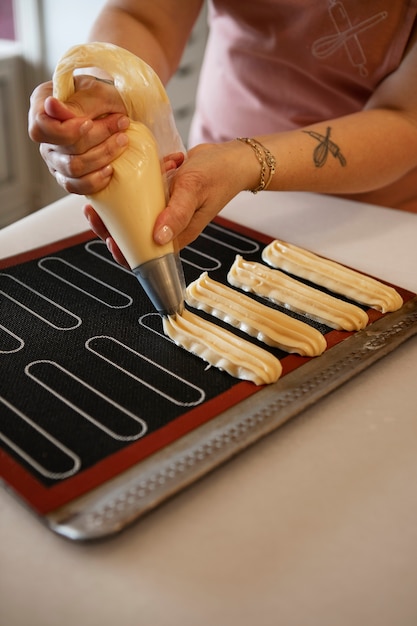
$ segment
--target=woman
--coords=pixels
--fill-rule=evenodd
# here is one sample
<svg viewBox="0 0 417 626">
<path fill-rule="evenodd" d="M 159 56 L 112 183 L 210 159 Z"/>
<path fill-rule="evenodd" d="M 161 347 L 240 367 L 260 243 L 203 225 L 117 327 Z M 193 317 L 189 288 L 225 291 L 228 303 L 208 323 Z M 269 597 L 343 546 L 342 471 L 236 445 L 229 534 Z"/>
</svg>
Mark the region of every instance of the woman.
<svg viewBox="0 0 417 626">
<path fill-rule="evenodd" d="M 167 165 L 176 170 L 171 179 L 171 196 L 167 207 L 157 218 L 154 233 L 155 242 L 162 244 L 177 236 L 181 247 L 194 240 L 209 221 L 240 191 L 282 190 L 309 191 L 353 197 L 357 200 L 417 212 L 417 2 L 384 0 L 331 0 L 318 2 L 271 0 L 245 1 L 211 0 L 209 7 L 210 34 L 201 75 L 188 155 L 171 155 Z M 112 175 L 112 162 L 128 147 L 125 131 L 129 123 L 117 91 L 109 84 L 86 77 L 78 77 L 76 95 L 64 105 L 51 97 L 51 83 L 40 84 L 32 96 L 29 117 L 29 136 L 41 144 L 41 154 L 59 183 L 71 193 L 89 194 L 106 186 Z M 165 84 L 174 73 L 203 2 L 199 0 L 178 3 L 174 0 L 108 0 L 92 28 L 90 40 L 111 42 L 130 50 L 152 66 Z M 115 258 L 123 263 L 122 255 L 91 207 L 86 207 L 86 214 L 95 232 L 106 241 Z"/>
</svg>

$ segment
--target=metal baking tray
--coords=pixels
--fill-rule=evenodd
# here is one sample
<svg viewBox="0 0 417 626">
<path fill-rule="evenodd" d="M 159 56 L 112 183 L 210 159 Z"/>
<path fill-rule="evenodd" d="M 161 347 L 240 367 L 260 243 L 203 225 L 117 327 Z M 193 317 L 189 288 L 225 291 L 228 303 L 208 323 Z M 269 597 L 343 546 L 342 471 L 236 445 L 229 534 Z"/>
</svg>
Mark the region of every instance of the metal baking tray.
<svg viewBox="0 0 417 626">
<path fill-rule="evenodd" d="M 111 536 L 275 429 L 393 350 L 417 332 L 417 296 L 399 288 L 406 302 L 397 313 L 371 315 L 371 323 L 362 332 L 346 333 L 323 329 L 330 347 L 319 357 L 310 359 L 292 356 L 281 359 L 283 363 L 292 362 L 275 384 L 256 389 L 252 384 L 233 381 L 224 373 L 202 371 L 201 376 L 220 385 L 219 397 L 227 396 L 227 403 L 219 404 L 215 392 L 207 403 L 190 411 L 187 408 L 185 418 L 178 414 L 165 424 L 158 421 L 147 439 L 129 442 L 129 436 L 120 448 L 113 447 L 104 462 L 98 456 L 90 462 L 91 467 L 75 471 L 68 479 L 63 472 L 43 476 L 13 439 L 0 429 L 2 482 L 53 531 L 72 540 L 91 540 Z M 14 413 L 23 424 L 33 403 L 33 390 L 39 393 L 37 433 L 46 432 L 43 414 L 65 399 L 67 441 L 77 442 L 78 432 L 68 419 L 74 409 L 65 390 L 57 401 L 56 381 L 48 381 L 52 371 L 56 380 L 75 367 L 74 361 L 96 357 L 99 352 L 109 360 L 109 350 L 119 350 L 128 335 L 128 324 L 124 317 L 134 299 L 123 286 L 135 284 L 129 275 L 120 275 L 97 243 L 86 235 L 81 241 L 57 242 L 57 245 L 2 264 L 0 291 L 3 294 L 1 323 L 17 346 L 2 356 L 0 398 L 6 419 L 13 400 Z M 219 219 L 206 230 L 200 243 L 184 252 L 185 266 L 198 273 L 197 257 L 206 259 L 218 272 L 214 253 L 219 236 L 227 267 L 235 253 L 258 255 L 269 237 Z M 54 347 L 56 332 L 48 330 L 42 344 L 31 346 L 33 339 L 26 335 L 30 358 L 18 347 L 18 334 L 14 325 L 21 309 L 27 329 L 27 311 L 20 306 L 18 314 L 7 320 L 7 314 L 24 297 L 35 294 L 37 320 L 30 318 L 30 330 L 46 326 L 40 319 L 40 305 L 55 298 L 70 332 Z M 96 306 L 89 328 L 86 314 L 79 309 L 98 264 L 104 271 L 94 277 L 94 304 L 89 297 L 87 308 L 89 315 Z M 102 331 L 93 340 L 87 339 L 95 328 L 116 319 L 117 332 L 112 342 Z M 69 339 L 85 327 L 85 335 L 80 335 L 90 350 L 73 355 Z M 195 369 L 195 357 L 173 346 L 181 361 L 175 366 L 180 375 L 190 360 L 190 371 Z M 81 388 L 79 382 L 84 375 L 63 378 L 67 388 L 74 384 L 73 399 Z M 105 314 L 100 313 L 101 302 L 96 301 L 109 297 L 108 286 L 111 286 L 113 299 Z M 141 296 L 139 317 L 153 316 L 146 301 Z M 24 383 L 30 385 L 30 394 L 19 379 L 21 369 L 25 370 Z M 97 438 L 91 438 L 91 431 L 85 445 L 93 449 Z M 51 357 L 53 350 L 62 351 L 62 362 Z M 54 430 L 62 415 L 49 417 Z M 160 351 L 160 344 L 149 343 L 149 351 Z M 20 359 L 15 373 L 10 369 L 13 359 Z M 134 417 L 140 430 L 140 410 Z M 152 330 L 152 341 L 161 342 Z M 57 492 L 59 497 L 51 500 L 49 495 Z M 54 431 L 48 433 L 52 442 Z M 118 471 L 108 472 L 110 466 Z"/>
<path fill-rule="evenodd" d="M 402 309 L 375 322 L 369 327 L 355 334 L 276 382 L 264 388 L 258 393 L 242 401 L 192 432 L 164 448 L 136 466 L 92 492 L 45 516 L 45 520 L 52 530 L 72 539 L 89 539 L 103 537 L 117 532 L 161 503 L 277 428 L 393 350 L 417 332 L 417 297 L 404 304 Z"/>
</svg>

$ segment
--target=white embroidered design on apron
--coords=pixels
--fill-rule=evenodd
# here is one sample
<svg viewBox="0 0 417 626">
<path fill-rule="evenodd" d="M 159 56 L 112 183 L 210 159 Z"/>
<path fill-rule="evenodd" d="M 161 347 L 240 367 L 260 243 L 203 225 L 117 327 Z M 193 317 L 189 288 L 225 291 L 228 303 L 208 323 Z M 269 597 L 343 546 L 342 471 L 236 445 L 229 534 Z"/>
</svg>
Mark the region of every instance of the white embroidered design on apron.
<svg viewBox="0 0 417 626">
<path fill-rule="evenodd" d="M 367 76 L 368 72 L 366 65 L 367 61 L 365 53 L 359 39 L 358 35 L 368 29 L 371 28 L 388 17 L 388 11 L 382 11 L 355 24 L 352 23 L 342 0 L 329 0 L 328 12 L 337 32 L 333 34 L 321 37 L 314 42 L 312 48 L 312 55 L 320 60 L 329 57 L 338 49 L 343 46 L 350 62 L 352 66 L 358 68 L 361 76 Z"/>
</svg>

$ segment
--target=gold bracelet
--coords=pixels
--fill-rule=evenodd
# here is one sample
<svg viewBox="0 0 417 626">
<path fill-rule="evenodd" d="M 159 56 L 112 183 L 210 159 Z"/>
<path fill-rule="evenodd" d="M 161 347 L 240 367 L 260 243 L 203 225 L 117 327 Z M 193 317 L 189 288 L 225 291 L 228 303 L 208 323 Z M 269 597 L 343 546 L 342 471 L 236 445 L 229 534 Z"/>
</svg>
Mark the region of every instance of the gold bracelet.
<svg viewBox="0 0 417 626">
<path fill-rule="evenodd" d="M 276 159 L 272 154 L 265 146 L 255 139 L 238 137 L 236 139 L 249 145 L 254 151 L 257 159 L 261 166 L 260 179 L 259 185 L 256 188 L 249 190 L 254 194 L 266 189 L 269 185 L 276 170 Z M 267 181 L 265 181 L 266 167 L 269 169 L 269 176 Z"/>
</svg>

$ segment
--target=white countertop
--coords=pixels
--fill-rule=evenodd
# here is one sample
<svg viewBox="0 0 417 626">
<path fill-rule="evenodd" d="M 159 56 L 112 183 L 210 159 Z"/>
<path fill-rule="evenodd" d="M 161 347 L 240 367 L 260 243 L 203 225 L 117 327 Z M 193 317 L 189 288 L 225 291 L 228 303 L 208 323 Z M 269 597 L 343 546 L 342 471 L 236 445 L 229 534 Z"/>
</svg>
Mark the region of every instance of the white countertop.
<svg viewBox="0 0 417 626">
<path fill-rule="evenodd" d="M 74 544 L 51 533 L 5 491 L 0 491 L 0 625 L 7 626 L 183 626 L 414 626 L 417 622 L 417 386 L 416 382 L 417 340 L 415 336 L 373 366 L 240 455 L 165 504 L 115 538 L 100 543 Z M 276 237 L 286 239 L 417 292 L 417 215 L 310 194 L 271 193 L 239 195 L 224 211 L 223 215 Z M 87 229 L 80 209 L 84 199 L 70 196 L 0 231 L 0 257 L 5 257 Z"/>
</svg>

